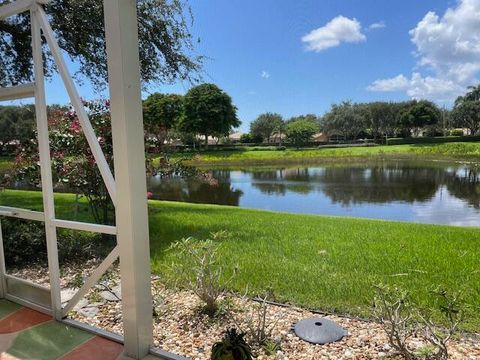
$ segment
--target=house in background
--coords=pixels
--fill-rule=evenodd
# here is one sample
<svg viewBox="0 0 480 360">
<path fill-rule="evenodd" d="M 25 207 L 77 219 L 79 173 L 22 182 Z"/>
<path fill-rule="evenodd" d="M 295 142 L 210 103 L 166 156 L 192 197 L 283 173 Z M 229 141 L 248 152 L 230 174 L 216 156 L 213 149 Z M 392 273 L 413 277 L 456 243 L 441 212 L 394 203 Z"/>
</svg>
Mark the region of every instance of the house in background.
<svg viewBox="0 0 480 360">
<path fill-rule="evenodd" d="M 240 132 L 232 132 L 228 137 L 229 141 L 234 143 L 236 142 L 240 142 L 242 135 L 244 135 L 244 133 Z"/>
<path fill-rule="evenodd" d="M 330 139 L 328 135 L 325 133 L 320 132 L 313 135 L 312 140 L 315 143 L 328 143 Z"/>
</svg>

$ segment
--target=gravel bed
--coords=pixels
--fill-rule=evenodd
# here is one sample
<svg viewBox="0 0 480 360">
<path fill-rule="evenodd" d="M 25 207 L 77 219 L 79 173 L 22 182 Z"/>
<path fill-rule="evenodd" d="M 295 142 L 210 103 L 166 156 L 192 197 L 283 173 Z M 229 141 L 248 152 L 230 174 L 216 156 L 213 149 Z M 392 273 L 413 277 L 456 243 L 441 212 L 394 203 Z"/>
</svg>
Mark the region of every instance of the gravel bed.
<svg viewBox="0 0 480 360">
<path fill-rule="evenodd" d="M 221 300 L 223 310 L 222 315 L 212 319 L 201 312 L 201 303 L 193 293 L 186 291 L 174 291 L 164 288 L 156 277 L 152 276 L 152 289 L 154 296 L 154 345 L 164 350 L 198 360 L 209 359 L 212 344 L 220 339 L 227 328 L 236 327 L 246 331 L 250 319 L 256 314 L 255 309 L 259 306 L 258 302 L 232 295 Z M 338 342 L 322 345 L 315 345 L 304 342 L 293 333 L 292 326 L 301 319 L 321 316 L 307 310 L 290 306 L 268 305 L 267 323 L 275 324 L 270 338 L 279 344 L 279 348 L 268 354 L 262 348 L 255 348 L 256 359 L 302 360 L 325 359 L 393 359 L 395 355 L 381 326 L 374 322 L 332 315 L 322 316 L 336 322 L 348 331 L 348 335 Z M 120 285 L 117 267 L 108 272 L 94 289 L 90 290 L 85 299 L 80 302 L 68 316 L 73 319 L 122 335 L 122 321 Z M 74 295 L 74 289 L 81 284 L 81 279 L 87 277 L 99 262 L 93 259 L 85 265 L 62 266 L 62 301 Z M 472 334 L 450 342 L 450 359 L 480 360 L 480 334 Z M 31 267 L 27 269 L 10 271 L 11 274 L 30 279 L 41 284 L 48 284 L 48 275 L 43 268 Z M 412 345 L 420 346 L 418 339 L 412 339 Z"/>
</svg>

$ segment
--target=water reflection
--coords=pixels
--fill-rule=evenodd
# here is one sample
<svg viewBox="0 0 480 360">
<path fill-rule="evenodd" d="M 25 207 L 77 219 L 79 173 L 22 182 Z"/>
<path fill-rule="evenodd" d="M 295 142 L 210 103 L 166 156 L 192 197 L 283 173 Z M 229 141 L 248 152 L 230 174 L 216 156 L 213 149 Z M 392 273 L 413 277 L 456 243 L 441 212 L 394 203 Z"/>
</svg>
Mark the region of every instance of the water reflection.
<svg viewBox="0 0 480 360">
<path fill-rule="evenodd" d="M 148 186 L 157 199 L 203 203 L 221 204 L 288 212 L 354 216 L 445 224 L 470 225 L 480 225 L 480 171 L 477 167 L 457 164 L 394 162 L 389 161 L 370 164 L 350 164 L 343 166 L 309 167 L 296 167 L 268 169 L 260 168 L 245 170 L 216 170 L 212 171 L 214 177 L 219 180 L 218 186 L 178 179 L 162 180 L 155 178 L 149 180 Z"/>
<path fill-rule="evenodd" d="M 446 185 L 449 193 L 457 198 L 465 201 L 476 209 L 480 209 L 480 172 L 478 169 L 468 168 L 459 169 L 452 174 L 446 178 Z"/>
<path fill-rule="evenodd" d="M 234 189 L 231 184 L 230 175 L 230 171 L 215 171 L 215 178 L 220 180 L 218 184 L 214 186 L 206 183 L 193 180 L 175 179 L 162 179 L 159 177 L 152 177 L 147 180 L 147 187 L 153 194 L 153 198 L 161 200 L 178 201 L 198 203 L 206 203 L 238 206 L 240 197 L 243 195 L 243 191 L 239 189 Z"/>
<path fill-rule="evenodd" d="M 321 191 L 326 195 L 335 203 L 341 203 L 342 205 L 349 206 L 353 204 L 370 203 L 386 203 L 394 201 L 402 201 L 411 203 L 417 201 L 426 201 L 432 198 L 436 192 L 443 176 L 444 172 L 438 169 L 423 169 L 393 166 L 386 165 L 367 168 L 328 168 L 323 171 L 318 180 L 323 184 Z"/>
</svg>

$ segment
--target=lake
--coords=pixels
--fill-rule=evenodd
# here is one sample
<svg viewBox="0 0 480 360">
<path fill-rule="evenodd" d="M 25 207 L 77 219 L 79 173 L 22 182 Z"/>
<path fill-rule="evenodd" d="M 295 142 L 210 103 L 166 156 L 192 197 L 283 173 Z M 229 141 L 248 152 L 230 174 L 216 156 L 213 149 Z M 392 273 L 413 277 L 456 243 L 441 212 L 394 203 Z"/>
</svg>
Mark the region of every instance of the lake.
<svg viewBox="0 0 480 360">
<path fill-rule="evenodd" d="M 317 166 L 292 166 L 258 167 L 239 170 L 221 169 L 210 170 L 212 174 L 218 181 L 217 186 L 193 180 L 148 178 L 148 187 L 155 199 L 201 203 L 217 204 L 295 213 L 347 216 L 426 223 L 465 226 L 480 226 L 480 168 L 473 165 L 455 163 L 398 161 L 379 161 L 370 163 Z"/>
</svg>

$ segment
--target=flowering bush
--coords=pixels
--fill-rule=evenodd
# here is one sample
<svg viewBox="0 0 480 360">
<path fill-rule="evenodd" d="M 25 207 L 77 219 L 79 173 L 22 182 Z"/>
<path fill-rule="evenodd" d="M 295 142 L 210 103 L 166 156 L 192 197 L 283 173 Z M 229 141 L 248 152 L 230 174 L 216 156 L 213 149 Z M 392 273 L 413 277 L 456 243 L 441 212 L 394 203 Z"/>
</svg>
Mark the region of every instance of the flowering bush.
<svg viewBox="0 0 480 360">
<path fill-rule="evenodd" d="M 48 113 L 49 131 L 52 165 L 53 181 L 56 188 L 65 187 L 69 190 L 86 197 L 92 214 L 96 222 L 106 224 L 114 224 L 114 208 L 92 153 L 85 137 L 82 132 L 81 126 L 77 115 L 73 109 L 66 107 L 50 107 Z M 109 101 L 83 101 L 95 132 L 108 164 L 113 172 L 113 153 L 109 106 Z M 32 139 L 25 143 L 22 143 L 17 152 L 15 168 L 15 179 L 22 180 L 36 186 L 40 187 L 40 169 L 37 139 Z"/>
</svg>

